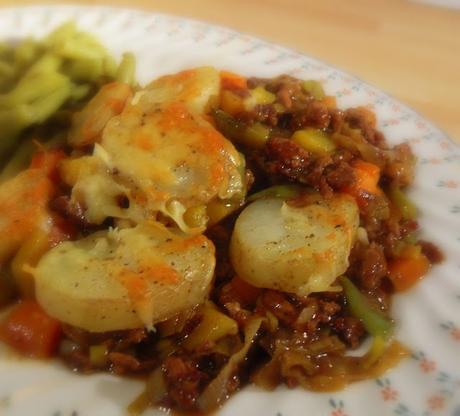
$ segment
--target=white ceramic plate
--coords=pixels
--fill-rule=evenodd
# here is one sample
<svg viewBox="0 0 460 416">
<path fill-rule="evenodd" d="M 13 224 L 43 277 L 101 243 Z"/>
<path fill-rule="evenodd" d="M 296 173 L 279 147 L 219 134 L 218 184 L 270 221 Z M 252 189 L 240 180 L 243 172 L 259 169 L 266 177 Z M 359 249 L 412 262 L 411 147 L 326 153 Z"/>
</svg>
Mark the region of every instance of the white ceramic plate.
<svg viewBox="0 0 460 416">
<path fill-rule="evenodd" d="M 0 10 L 0 39 L 43 35 L 65 20 L 75 19 L 79 26 L 98 35 L 117 57 L 124 51 L 132 51 L 137 55 L 139 81 L 145 82 L 159 75 L 206 63 L 248 75 L 269 76 L 286 73 L 299 77 L 318 79 L 322 81 L 328 94 L 336 95 L 340 106 L 367 105 L 377 113 L 380 127 L 392 144 L 408 140 L 419 158 L 416 181 L 411 195 L 421 210 L 421 224 L 425 237 L 439 245 L 448 258 L 443 264 L 434 268 L 427 278 L 412 291 L 395 299 L 394 315 L 398 323 L 397 337 L 413 350 L 413 356 L 379 379 L 354 384 L 342 392 L 321 394 L 281 388 L 270 394 L 250 387 L 235 395 L 219 413 L 223 415 L 286 416 L 308 415 L 333 416 L 382 416 L 386 415 L 419 416 L 443 415 L 460 416 L 460 150 L 445 134 L 408 108 L 387 95 L 355 78 L 319 61 L 287 49 L 230 30 L 180 18 L 120 9 L 64 6 L 6 9 Z M 0 415 L 71 416 L 124 415 L 128 404 L 142 389 L 142 383 L 106 375 L 83 376 L 72 373 L 59 364 L 13 359 L 4 348 L 0 353 Z"/>
</svg>

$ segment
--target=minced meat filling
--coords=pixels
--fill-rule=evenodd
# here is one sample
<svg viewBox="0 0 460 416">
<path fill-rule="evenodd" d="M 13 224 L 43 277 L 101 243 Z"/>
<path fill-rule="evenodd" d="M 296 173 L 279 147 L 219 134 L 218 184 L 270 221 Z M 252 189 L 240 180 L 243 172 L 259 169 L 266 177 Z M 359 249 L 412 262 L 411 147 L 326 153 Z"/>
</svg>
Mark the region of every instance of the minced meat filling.
<svg viewBox="0 0 460 416">
<path fill-rule="evenodd" d="M 237 323 L 238 331 L 217 342 L 212 342 L 191 350 L 184 342 L 201 321 L 200 311 L 193 313 L 177 327 L 164 332 L 160 324 L 158 331 L 134 330 L 95 335 L 67 326 L 64 331 L 71 348 L 61 349 L 61 356 L 70 366 L 85 372 L 106 370 L 121 374 L 147 373 L 156 368 L 162 370 L 165 392 L 158 404 L 184 410 L 197 410 L 200 396 L 210 382 L 229 361 L 231 354 L 241 348 L 243 328 L 253 317 L 264 316 L 266 320 L 252 350 L 251 358 L 228 379 L 226 389 L 231 392 L 250 381 L 264 387 L 271 388 L 283 382 L 290 387 L 301 386 L 315 390 L 327 389 L 320 381 L 322 376 L 335 377 L 334 368 L 351 369 L 355 363 L 345 356 L 345 350 L 358 348 L 369 333 L 362 321 L 352 314 L 343 291 L 315 293 L 305 297 L 270 289 L 250 288 L 243 292 L 228 258 L 228 247 L 231 234 L 238 211 L 205 231 L 216 247 L 216 264 L 215 283 L 210 296 L 216 307 Z M 380 173 L 377 191 L 373 193 L 365 189 L 352 195 L 356 198 L 360 211 L 361 237 L 354 244 L 349 259 L 350 264 L 346 274 L 372 305 L 388 314 L 395 287 L 390 275 L 391 262 L 400 256 L 409 238 L 413 239 L 418 226 L 416 220 L 401 212 L 386 190 L 409 186 L 413 179 L 414 157 L 409 147 L 405 144 L 390 148 L 377 126 L 375 114 L 363 107 L 341 110 L 323 97 L 317 97 L 302 86 L 302 81 L 289 76 L 282 76 L 272 79 L 249 78 L 246 88 L 233 88 L 233 93 L 243 101 L 254 88 L 264 88 L 273 101 L 260 103 L 249 109 L 240 109 L 231 115 L 236 127 L 231 133 L 235 138 L 246 128 L 259 124 L 269 132 L 263 145 L 252 148 L 243 140 L 235 140 L 239 151 L 246 156 L 246 175 L 253 184 L 250 194 L 273 185 L 290 184 L 300 185 L 320 193 L 325 198 L 357 188 L 359 177 L 358 163 L 372 164 Z M 332 138 L 335 151 L 318 153 L 292 140 L 293 133 L 303 129 L 317 129 Z M 441 261 L 442 255 L 432 243 L 420 241 L 421 251 L 432 264 Z M 80 212 L 68 207 L 67 201 L 58 200 L 54 209 L 67 211 L 69 219 L 79 225 Z M 105 359 L 98 363 L 90 358 L 93 345 L 103 346 Z M 343 380 L 332 383 L 332 387 L 343 386 Z M 228 137 L 228 130 L 221 128 L 221 132 Z M 364 378 L 362 374 L 353 379 Z"/>
</svg>

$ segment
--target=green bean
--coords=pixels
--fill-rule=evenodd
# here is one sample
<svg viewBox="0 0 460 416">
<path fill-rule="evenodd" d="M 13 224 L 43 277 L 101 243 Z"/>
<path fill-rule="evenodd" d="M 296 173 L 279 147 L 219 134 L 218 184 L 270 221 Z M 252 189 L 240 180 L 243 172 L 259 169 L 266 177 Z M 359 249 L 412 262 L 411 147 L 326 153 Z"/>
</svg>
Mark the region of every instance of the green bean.
<svg viewBox="0 0 460 416">
<path fill-rule="evenodd" d="M 10 45 L 6 42 L 4 41 L 0 41 L 0 57 L 2 57 L 6 54 L 12 49 Z"/>
<path fill-rule="evenodd" d="M 47 52 L 34 63 L 28 70 L 24 76 L 29 76 L 34 73 L 40 72 L 57 71 L 61 67 L 62 63 L 62 59 L 54 54 Z"/>
<path fill-rule="evenodd" d="M 50 72 L 44 73 L 38 73 L 30 75 L 21 79 L 14 89 L 5 96 L 0 97 L 0 106 L 11 106 L 22 103 L 29 103 L 58 89 L 68 81 L 67 77 L 57 72 Z"/>
<path fill-rule="evenodd" d="M 14 52 L 14 60 L 17 68 L 23 68 L 30 64 L 30 63 L 36 59 L 41 52 L 39 44 L 34 40 L 30 38 L 27 38 L 18 45 Z"/>
<path fill-rule="evenodd" d="M 59 43 L 63 42 L 68 39 L 72 37 L 77 33 L 77 29 L 76 25 L 74 21 L 69 21 L 59 26 L 46 37 L 43 42 L 46 46 L 50 47 Z"/>
<path fill-rule="evenodd" d="M 7 78 L 9 79 L 12 78 L 16 69 L 13 64 L 8 62 L 0 61 L 0 79 Z"/>
<path fill-rule="evenodd" d="M 120 64 L 117 71 L 116 76 L 117 81 L 131 85 L 135 84 L 134 83 L 135 75 L 135 59 L 133 53 L 124 53 Z"/>
<path fill-rule="evenodd" d="M 70 97 L 71 89 L 71 83 L 68 79 L 67 82 L 62 85 L 57 89 L 48 95 L 40 98 L 36 100 L 30 105 L 30 109 L 33 119 L 33 123 L 40 123 L 44 121 L 60 108 L 61 105 Z"/>
<path fill-rule="evenodd" d="M 14 148 L 22 133 L 28 127 L 44 122 L 51 117 L 59 110 L 74 111 L 75 105 L 86 98 L 103 82 L 119 79 L 132 85 L 134 84 L 135 63 L 133 54 L 125 54 L 119 67 L 96 37 L 88 33 L 79 31 L 73 21 L 61 25 L 42 40 L 38 41 L 31 38 L 25 39 L 17 45 L 12 45 L 6 42 L 0 42 L 0 127 L 0 162 Z M 5 170 L 7 175 L 23 166 L 30 145 L 26 146 L 27 140 L 19 146 Z M 69 107 L 64 106 L 69 102 Z"/>
<path fill-rule="evenodd" d="M 72 100 L 77 101 L 78 101 L 86 97 L 89 93 L 91 89 L 91 85 L 86 83 L 87 84 L 75 84 L 71 87 L 70 96 Z"/>
<path fill-rule="evenodd" d="M 80 59 L 70 62 L 68 66 L 67 71 L 71 78 L 77 81 L 94 82 L 102 76 L 103 72 L 103 63 L 102 59 L 96 58 L 98 59 Z"/>
<path fill-rule="evenodd" d="M 81 42 L 76 39 L 68 39 L 66 42 L 56 46 L 52 49 L 58 56 L 69 59 L 74 60 L 85 60 L 102 59 L 104 55 L 104 51 L 96 45 L 92 45 Z"/>
<path fill-rule="evenodd" d="M 0 60 L 1 60 L 8 63 L 13 63 L 14 59 L 14 48 L 11 43 L 12 42 L 0 42 Z"/>
<path fill-rule="evenodd" d="M 27 167 L 31 159 L 32 155 L 36 149 L 36 144 L 29 138 L 22 141 L 0 173 L 0 183 L 13 177 L 22 170 Z"/>
<path fill-rule="evenodd" d="M 25 105 L 19 105 L 7 110 L 0 111 L 0 126 L 3 126 L 0 130 L 0 159 L 2 159 L 6 154 L 9 151 L 14 147 L 16 140 L 22 130 L 32 123 L 32 116 L 29 108 Z"/>
</svg>

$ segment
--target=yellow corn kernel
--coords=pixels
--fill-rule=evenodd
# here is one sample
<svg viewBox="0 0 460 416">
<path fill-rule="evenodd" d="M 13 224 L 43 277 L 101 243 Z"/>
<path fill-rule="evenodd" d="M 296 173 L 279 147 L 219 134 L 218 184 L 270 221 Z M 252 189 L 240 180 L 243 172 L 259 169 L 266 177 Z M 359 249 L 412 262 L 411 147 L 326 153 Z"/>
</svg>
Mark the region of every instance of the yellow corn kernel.
<svg viewBox="0 0 460 416">
<path fill-rule="evenodd" d="M 215 308 L 214 304 L 208 303 L 203 308 L 202 313 L 203 313 L 201 322 L 197 325 L 188 337 L 183 343 L 183 346 L 188 350 L 193 350 L 209 342 L 214 342 L 222 338 L 227 335 L 234 335 L 238 333 L 238 325 L 235 321 Z"/>
<path fill-rule="evenodd" d="M 292 140 L 306 150 L 314 154 L 319 155 L 325 155 L 335 150 L 335 145 L 333 141 L 329 138 L 327 134 L 320 130 L 312 128 L 306 128 L 308 129 L 300 130 L 296 131 L 292 136 Z"/>
</svg>

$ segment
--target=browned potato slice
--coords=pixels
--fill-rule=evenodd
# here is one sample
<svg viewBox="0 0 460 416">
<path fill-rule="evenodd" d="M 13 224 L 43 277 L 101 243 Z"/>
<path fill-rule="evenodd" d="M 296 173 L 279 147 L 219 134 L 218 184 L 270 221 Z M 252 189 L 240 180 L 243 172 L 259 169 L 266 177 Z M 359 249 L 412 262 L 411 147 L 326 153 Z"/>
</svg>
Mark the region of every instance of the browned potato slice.
<svg viewBox="0 0 460 416">
<path fill-rule="evenodd" d="M 213 245 L 205 236 L 177 236 L 158 223 L 151 223 L 127 229 L 96 233 L 82 240 L 62 243 L 47 253 L 35 268 L 36 295 L 39 302 L 50 315 L 66 323 L 94 332 L 101 332 L 142 327 L 150 328 L 154 325 L 201 303 L 206 299 L 213 275 L 215 263 Z"/>
<path fill-rule="evenodd" d="M 327 199 L 315 198 L 315 202 L 299 207 L 292 206 L 280 199 L 260 199 L 249 205 L 240 215 L 236 222 L 231 241 L 231 260 L 236 271 L 240 277 L 256 287 L 269 288 L 301 295 L 328 290 L 339 275 L 345 272 L 348 266 L 348 258 L 359 222 L 359 213 L 355 201 L 350 197 L 343 195 Z"/>
</svg>

